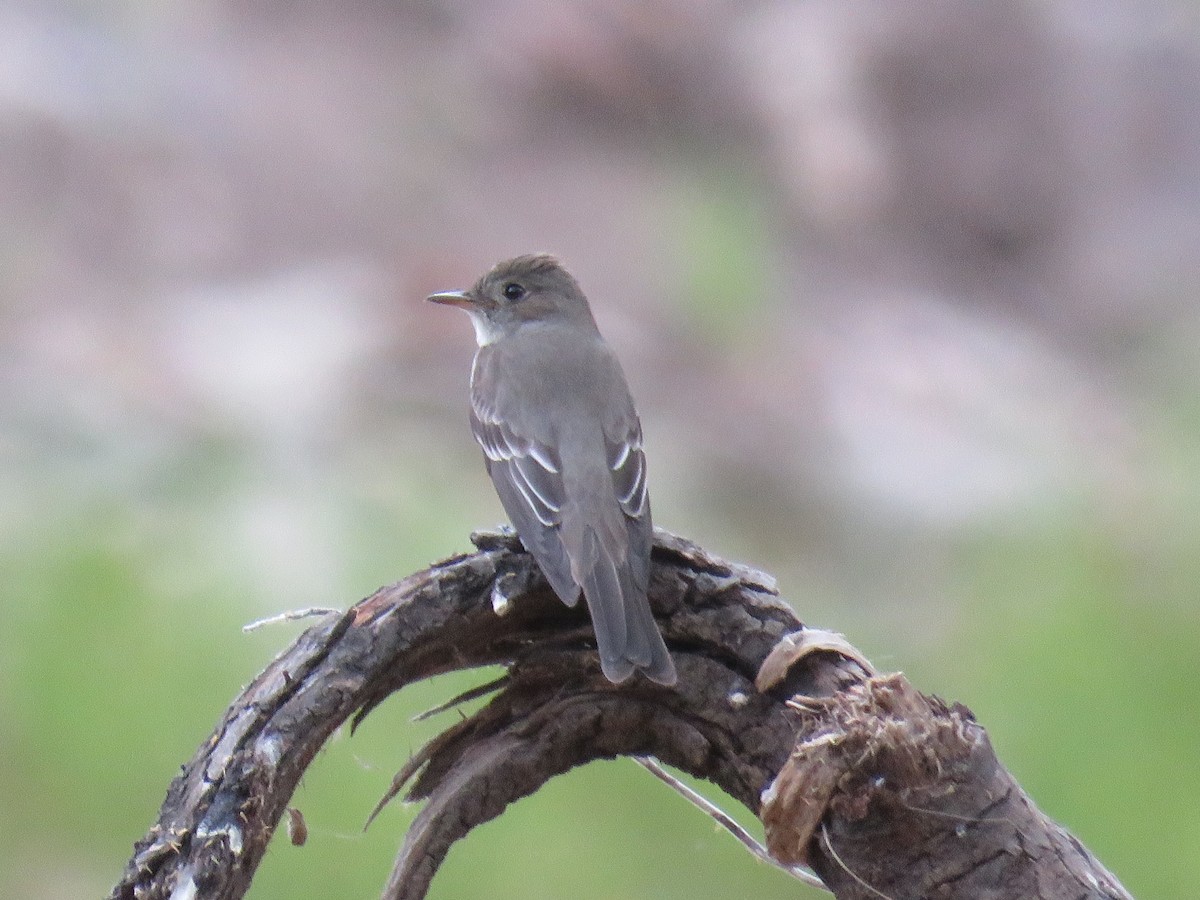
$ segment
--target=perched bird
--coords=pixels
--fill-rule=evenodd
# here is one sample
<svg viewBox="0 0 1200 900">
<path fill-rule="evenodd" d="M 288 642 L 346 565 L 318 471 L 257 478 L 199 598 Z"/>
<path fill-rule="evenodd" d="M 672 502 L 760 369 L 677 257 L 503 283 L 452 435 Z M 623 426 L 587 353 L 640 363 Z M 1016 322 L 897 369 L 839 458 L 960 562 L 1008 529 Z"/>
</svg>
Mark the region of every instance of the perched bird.
<svg viewBox="0 0 1200 900">
<path fill-rule="evenodd" d="M 554 257 L 530 254 L 497 264 L 468 291 L 434 293 L 428 300 L 465 309 L 472 318 L 478 345 L 471 376 L 471 425 L 497 493 L 520 538 L 539 565 L 559 599 L 573 607 L 583 592 L 593 621 L 603 673 L 612 682 L 623 682 L 636 668 L 658 684 L 674 685 L 677 673 L 647 601 L 652 529 L 641 428 L 620 364 L 600 334 L 581 287 Z"/>
</svg>

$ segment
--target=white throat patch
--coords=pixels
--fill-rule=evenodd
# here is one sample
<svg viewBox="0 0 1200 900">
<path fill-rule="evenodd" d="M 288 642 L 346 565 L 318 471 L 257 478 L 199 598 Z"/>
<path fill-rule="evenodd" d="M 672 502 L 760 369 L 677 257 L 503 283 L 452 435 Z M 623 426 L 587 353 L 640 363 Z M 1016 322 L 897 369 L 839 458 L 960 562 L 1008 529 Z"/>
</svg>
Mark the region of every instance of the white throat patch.
<svg viewBox="0 0 1200 900">
<path fill-rule="evenodd" d="M 469 315 L 475 331 L 478 346 L 483 347 L 495 342 L 500 336 L 500 332 L 486 317 L 483 313 L 469 310 Z"/>
</svg>

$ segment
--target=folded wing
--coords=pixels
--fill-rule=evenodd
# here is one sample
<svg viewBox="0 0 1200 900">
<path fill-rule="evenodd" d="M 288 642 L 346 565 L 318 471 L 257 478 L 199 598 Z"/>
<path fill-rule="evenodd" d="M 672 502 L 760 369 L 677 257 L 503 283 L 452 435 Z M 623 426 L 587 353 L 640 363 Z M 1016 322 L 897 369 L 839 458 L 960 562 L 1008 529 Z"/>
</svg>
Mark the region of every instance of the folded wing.
<svg viewBox="0 0 1200 900">
<path fill-rule="evenodd" d="M 558 534 L 565 497 L 560 461 L 553 448 L 538 443 L 515 433 L 509 425 L 487 410 L 482 410 L 473 404 L 471 419 L 472 430 L 485 455 L 486 466 L 502 504 L 526 547 L 539 564 L 555 592 L 564 603 L 572 607 L 578 602 L 580 588 L 572 577 L 570 562 Z"/>
</svg>

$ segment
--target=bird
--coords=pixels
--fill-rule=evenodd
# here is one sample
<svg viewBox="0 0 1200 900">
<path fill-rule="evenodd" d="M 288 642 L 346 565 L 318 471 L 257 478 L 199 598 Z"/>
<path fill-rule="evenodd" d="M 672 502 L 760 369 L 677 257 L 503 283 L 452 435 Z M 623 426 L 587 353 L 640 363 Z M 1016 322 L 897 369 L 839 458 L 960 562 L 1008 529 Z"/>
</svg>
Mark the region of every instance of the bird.
<svg viewBox="0 0 1200 900">
<path fill-rule="evenodd" d="M 601 335 L 581 286 L 554 256 L 539 253 L 520 256 L 496 264 L 468 290 L 433 293 L 427 300 L 464 309 L 473 323 L 477 344 L 470 380 L 470 423 L 494 488 L 524 547 L 532 555 L 558 599 L 572 608 L 583 595 L 593 624 L 603 674 L 612 683 L 622 683 L 636 671 L 667 687 L 676 683 L 677 671 L 647 600 L 653 532 L 641 424 L 618 359 Z"/>
</svg>

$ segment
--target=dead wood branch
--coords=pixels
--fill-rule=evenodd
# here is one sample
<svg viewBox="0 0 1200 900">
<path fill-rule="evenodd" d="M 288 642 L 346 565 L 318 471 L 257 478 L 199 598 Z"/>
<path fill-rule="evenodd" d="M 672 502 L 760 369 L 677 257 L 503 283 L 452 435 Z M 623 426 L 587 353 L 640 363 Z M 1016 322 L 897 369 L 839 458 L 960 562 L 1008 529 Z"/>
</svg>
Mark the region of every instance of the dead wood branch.
<svg viewBox="0 0 1200 900">
<path fill-rule="evenodd" d="M 850 646 L 824 633 L 806 631 L 763 574 L 718 560 L 680 537 L 657 533 L 650 599 L 678 665 L 679 684 L 667 689 L 640 678 L 615 687 L 600 672 L 585 614 L 557 603 L 529 557 L 511 536 L 490 533 L 473 536 L 478 553 L 456 557 L 407 578 L 309 629 L 247 688 L 169 788 L 158 821 L 139 843 L 111 897 L 117 900 L 181 897 L 228 900 L 242 897 L 301 776 L 330 733 L 350 718 L 357 722 L 404 685 L 442 672 L 497 663 L 510 665 L 489 703 L 430 742 L 397 777 L 390 792 L 426 801 L 399 853 L 385 897 L 420 899 L 454 841 L 561 772 L 596 758 L 647 754 L 715 784 L 764 819 L 772 853 L 787 862 L 807 861 L 838 898 L 1128 897 L 1079 843 L 1040 814 L 995 758 L 985 734 L 966 710 L 921 696 L 900 675 L 877 679 Z"/>
</svg>

